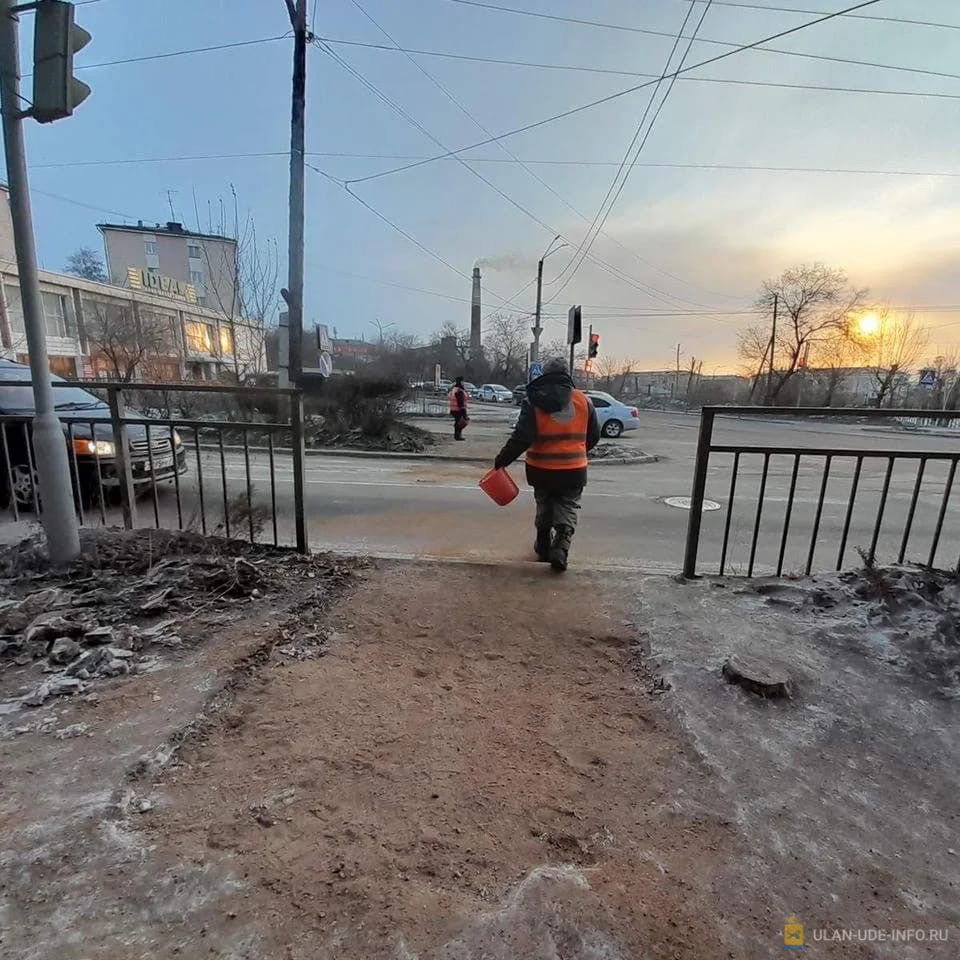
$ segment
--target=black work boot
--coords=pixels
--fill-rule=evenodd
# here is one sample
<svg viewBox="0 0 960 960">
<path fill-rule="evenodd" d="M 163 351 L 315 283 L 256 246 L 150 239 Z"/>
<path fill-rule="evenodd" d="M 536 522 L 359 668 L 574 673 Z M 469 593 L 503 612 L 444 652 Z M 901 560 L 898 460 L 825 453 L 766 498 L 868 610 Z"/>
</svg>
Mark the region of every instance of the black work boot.
<svg viewBox="0 0 960 960">
<path fill-rule="evenodd" d="M 536 556 L 538 562 L 550 562 L 551 540 L 551 530 L 548 526 L 547 528 L 537 528 L 534 549 Z"/>
<path fill-rule="evenodd" d="M 557 526 L 549 557 L 551 565 L 554 571 L 561 572 L 566 571 L 568 564 L 568 556 L 574 531 L 570 526 Z"/>
</svg>

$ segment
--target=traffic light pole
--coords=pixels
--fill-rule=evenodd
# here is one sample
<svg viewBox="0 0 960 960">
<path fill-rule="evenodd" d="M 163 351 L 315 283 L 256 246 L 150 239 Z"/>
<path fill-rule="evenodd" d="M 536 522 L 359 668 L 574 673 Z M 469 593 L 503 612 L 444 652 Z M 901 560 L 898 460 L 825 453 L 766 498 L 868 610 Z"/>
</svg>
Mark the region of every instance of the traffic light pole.
<svg viewBox="0 0 960 960">
<path fill-rule="evenodd" d="M 33 444 L 42 513 L 40 517 L 46 537 L 49 559 L 55 566 L 69 563 L 80 554 L 79 536 L 63 426 L 56 413 L 52 384 L 49 370 L 25 156 L 19 79 L 18 20 L 14 0 L 0 0 L 0 103 L 14 240 L 36 415 L 33 422 Z"/>
<path fill-rule="evenodd" d="M 542 298 L 542 282 L 544 263 L 544 258 L 540 258 L 538 265 L 536 299 L 535 325 L 532 330 L 533 336 L 533 341 L 530 353 L 530 362 L 534 363 L 539 361 L 539 353 L 540 339 L 542 331 L 541 320 Z"/>
</svg>

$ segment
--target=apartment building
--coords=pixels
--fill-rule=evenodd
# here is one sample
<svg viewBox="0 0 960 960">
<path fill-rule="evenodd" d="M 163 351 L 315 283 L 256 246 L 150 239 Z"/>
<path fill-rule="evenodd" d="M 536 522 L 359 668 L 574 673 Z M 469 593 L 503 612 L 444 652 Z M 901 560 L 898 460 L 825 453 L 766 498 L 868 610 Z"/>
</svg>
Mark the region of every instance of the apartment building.
<svg viewBox="0 0 960 960">
<path fill-rule="evenodd" d="M 156 292 L 167 279 L 177 281 L 183 290 L 190 288 L 197 304 L 229 317 L 235 317 L 244 313 L 237 281 L 237 241 L 229 237 L 188 231 L 181 223 L 173 221 L 151 226 L 139 220 L 137 225 L 101 223 L 97 226 L 103 237 L 107 271 L 112 283 L 124 286 L 140 285 L 144 288 Z"/>
</svg>

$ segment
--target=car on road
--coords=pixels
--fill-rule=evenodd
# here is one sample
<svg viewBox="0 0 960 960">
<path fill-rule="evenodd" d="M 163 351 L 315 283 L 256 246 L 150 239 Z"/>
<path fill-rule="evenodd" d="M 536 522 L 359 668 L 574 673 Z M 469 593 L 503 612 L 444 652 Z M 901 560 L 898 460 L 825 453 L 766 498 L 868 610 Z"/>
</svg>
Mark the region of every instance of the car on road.
<svg viewBox="0 0 960 960">
<path fill-rule="evenodd" d="M 473 398 L 478 390 L 478 387 L 474 384 L 470 382 L 465 381 L 463 384 L 463 388 L 466 392 L 469 398 Z"/>
<path fill-rule="evenodd" d="M 585 392 L 592 402 L 597 413 L 600 430 L 603 437 L 610 438 L 618 437 L 625 431 L 639 428 L 639 413 L 636 407 L 628 406 L 605 392 L 589 390 Z M 511 426 L 515 427 L 520 415 L 519 410 L 512 419 Z"/>
<path fill-rule="evenodd" d="M 74 494 L 86 503 L 96 502 L 102 484 L 105 493 L 119 490 L 119 479 L 109 406 L 90 392 L 75 386 L 53 387 L 57 415 L 64 427 Z M 24 385 L 0 386 L 0 508 L 8 507 L 13 500 L 19 510 L 32 509 L 34 505 L 36 474 L 32 446 L 32 419 L 36 414 L 29 366 L 0 359 L 0 381 L 24 381 Z M 142 492 L 154 484 L 170 480 L 187 472 L 186 452 L 176 431 L 161 423 L 149 431 L 141 423 L 127 423 L 126 430 L 134 492 Z M 50 375 L 54 384 L 69 382 L 56 375 Z"/>
<path fill-rule="evenodd" d="M 585 394 L 591 399 L 597 414 L 602 436 L 609 438 L 617 438 L 625 431 L 636 429 L 640 426 L 638 409 L 623 403 L 606 392 L 589 390 Z"/>
<path fill-rule="evenodd" d="M 514 387 L 512 392 L 513 396 L 513 402 L 516 406 L 520 406 L 526 397 L 527 392 L 527 388 L 525 384 L 519 384 Z"/>
<path fill-rule="evenodd" d="M 488 384 L 481 385 L 480 389 L 478 399 L 485 402 L 500 403 L 513 403 L 513 392 L 504 386 L 499 384 Z"/>
</svg>

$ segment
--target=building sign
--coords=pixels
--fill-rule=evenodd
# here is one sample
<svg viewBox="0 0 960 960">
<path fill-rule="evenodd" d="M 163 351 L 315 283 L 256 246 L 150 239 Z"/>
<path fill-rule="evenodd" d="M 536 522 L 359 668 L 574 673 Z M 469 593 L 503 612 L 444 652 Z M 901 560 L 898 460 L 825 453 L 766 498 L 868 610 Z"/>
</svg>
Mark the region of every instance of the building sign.
<svg viewBox="0 0 960 960">
<path fill-rule="evenodd" d="M 193 304 L 198 302 L 194 285 L 173 278 L 162 276 L 145 269 L 130 267 L 128 271 L 128 286 L 132 289 L 140 289 L 157 295 L 180 300 Z"/>
</svg>

